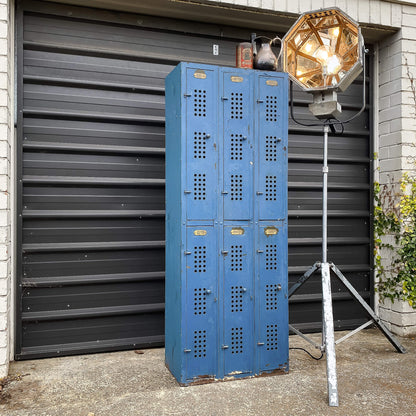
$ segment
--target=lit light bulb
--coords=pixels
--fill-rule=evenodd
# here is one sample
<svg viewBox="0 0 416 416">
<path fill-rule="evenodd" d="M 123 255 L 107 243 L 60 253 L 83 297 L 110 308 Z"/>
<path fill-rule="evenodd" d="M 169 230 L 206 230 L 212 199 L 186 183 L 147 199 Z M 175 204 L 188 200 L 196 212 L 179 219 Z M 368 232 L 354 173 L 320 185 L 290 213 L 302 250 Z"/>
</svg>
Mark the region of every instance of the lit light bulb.
<svg viewBox="0 0 416 416">
<path fill-rule="evenodd" d="M 297 70 L 296 73 L 297 76 L 299 76 L 303 74 L 303 72 L 299 70 Z"/>
<path fill-rule="evenodd" d="M 332 34 L 334 37 L 338 37 L 340 32 L 340 31 L 339 27 L 337 27 L 332 30 Z"/>
<path fill-rule="evenodd" d="M 322 66 L 323 71 L 324 75 L 335 75 L 341 70 L 342 66 L 342 59 L 337 53 L 333 53 L 326 45 L 322 45 L 315 53 L 315 57 Z"/>
<path fill-rule="evenodd" d="M 335 54 L 333 55 L 327 59 L 326 68 L 327 66 L 327 73 L 330 75 L 334 75 L 338 73 L 342 67 L 342 65 L 341 58 Z"/>
<path fill-rule="evenodd" d="M 311 42 L 308 42 L 305 46 L 305 51 L 308 53 L 310 53 L 312 49 L 313 46 Z"/>
</svg>

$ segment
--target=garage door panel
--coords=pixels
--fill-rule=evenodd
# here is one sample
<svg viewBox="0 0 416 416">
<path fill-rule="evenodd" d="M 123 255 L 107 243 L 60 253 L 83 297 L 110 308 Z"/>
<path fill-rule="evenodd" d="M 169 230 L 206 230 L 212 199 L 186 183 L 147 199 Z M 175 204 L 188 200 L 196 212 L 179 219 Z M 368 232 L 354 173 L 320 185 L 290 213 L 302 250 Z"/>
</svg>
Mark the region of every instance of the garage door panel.
<svg viewBox="0 0 416 416">
<path fill-rule="evenodd" d="M 363 190 L 330 190 L 328 192 L 328 208 L 331 212 L 330 215 L 335 215 L 335 210 L 338 215 L 344 214 L 344 216 L 349 215 L 367 215 L 369 208 L 369 189 Z M 322 194 L 320 182 L 316 187 L 312 187 L 312 189 L 307 190 L 307 186 L 295 190 L 289 188 L 289 202 L 288 206 L 292 216 L 298 215 L 303 216 L 306 211 L 313 211 L 318 212 L 322 210 Z M 358 188 L 358 183 L 353 185 Z M 364 186 L 368 189 L 368 184 Z"/>
<path fill-rule="evenodd" d="M 80 88 L 74 88 L 46 85 L 39 85 L 27 84 L 24 89 L 24 106 L 27 112 L 31 110 L 56 112 L 57 111 L 75 113 L 88 113 L 92 116 L 96 113 L 109 116 L 114 115 L 147 116 L 164 117 L 164 96 L 135 93 L 120 91 L 95 90 Z"/>
<path fill-rule="evenodd" d="M 118 84 L 122 87 L 131 87 L 135 86 L 144 89 L 152 89 L 157 88 L 163 91 L 164 87 L 164 79 L 167 75 L 174 67 L 174 65 L 162 65 L 148 62 L 134 61 L 130 61 L 123 59 L 115 59 L 92 56 L 83 56 L 72 54 L 68 54 L 31 50 L 24 51 L 25 66 L 24 73 L 27 77 L 33 76 L 46 77 L 55 81 L 67 81 L 76 80 L 83 83 L 104 83 L 109 86 Z"/>
<path fill-rule="evenodd" d="M 115 151 L 119 152 L 138 151 L 142 152 L 148 148 L 159 148 L 164 154 L 164 125 L 159 125 L 145 124 L 101 123 L 94 121 L 70 120 L 66 120 L 26 117 L 25 119 L 23 144 L 21 145 L 28 147 L 37 145 L 37 147 L 46 149 L 50 146 L 61 147 L 67 145 L 73 145 L 77 151 L 85 150 L 83 151 L 104 152 Z M 146 149 L 129 149 L 134 147 Z"/>
<path fill-rule="evenodd" d="M 40 312 L 61 313 L 64 317 L 66 312 L 73 312 L 77 310 L 79 314 L 86 313 L 92 308 L 98 308 L 125 307 L 137 305 L 148 305 L 150 309 L 158 305 L 162 309 L 164 304 L 164 291 L 160 279 L 136 282 L 119 282 L 111 284 L 77 285 L 64 286 L 60 287 L 37 287 L 28 288 L 23 292 L 22 303 L 23 314 L 27 311 L 32 313 Z"/>
<path fill-rule="evenodd" d="M 159 218 L 136 218 L 114 219 L 109 223 L 108 219 L 97 219 L 91 218 L 85 219 L 67 219 L 64 224 L 61 219 L 34 219 L 25 221 L 25 227 L 23 235 L 23 244 L 50 243 L 100 242 L 123 241 L 165 241 L 165 228 L 164 217 Z"/>
<path fill-rule="evenodd" d="M 22 357 L 27 359 L 42 356 L 52 356 L 82 353 L 86 350 L 105 351 L 112 347 L 119 349 L 130 349 L 137 348 L 137 345 L 163 345 L 164 317 L 163 312 L 135 314 L 91 317 L 83 319 L 66 319 L 64 326 L 61 319 L 33 322 L 28 320 L 24 321 L 23 330 L 26 342 L 26 348 Z M 132 334 L 140 334 L 133 337 Z"/>
<path fill-rule="evenodd" d="M 57 186 L 46 185 L 42 186 L 30 185 L 26 185 L 24 190 L 23 201 L 25 212 L 32 211 L 48 211 L 48 216 L 53 214 L 61 216 L 68 211 L 78 211 L 81 215 L 83 210 L 84 215 L 94 212 L 104 215 L 108 211 L 119 211 L 119 215 L 131 215 L 135 214 L 131 210 L 154 212 L 154 215 L 163 215 L 165 206 L 165 196 L 164 187 L 141 187 L 115 186 L 111 187 L 95 186 Z M 136 215 L 144 215 L 146 212 L 137 212 Z M 37 213 L 41 216 L 41 212 Z"/>
<path fill-rule="evenodd" d="M 140 278 L 140 274 L 151 272 L 164 272 L 164 252 L 163 248 L 149 248 L 140 250 L 125 250 L 121 251 L 116 249 L 99 251 L 90 250 L 86 251 L 48 252 L 25 252 L 23 255 L 24 259 L 23 274 L 28 279 L 33 279 L 36 284 L 36 279 L 49 278 L 54 278 L 56 282 L 75 276 L 82 276 L 84 281 L 87 281 L 89 276 L 102 276 L 104 281 L 108 275 L 135 274 L 132 277 Z"/>
<path fill-rule="evenodd" d="M 96 177 L 99 184 L 99 178 L 143 178 L 164 179 L 164 159 L 156 156 L 143 155 L 139 156 L 133 155 L 100 155 L 45 152 L 26 152 L 24 158 L 24 168 L 23 172 L 24 176 L 28 175 L 41 176 L 51 176 L 51 170 L 54 176 L 69 177 Z"/>
</svg>

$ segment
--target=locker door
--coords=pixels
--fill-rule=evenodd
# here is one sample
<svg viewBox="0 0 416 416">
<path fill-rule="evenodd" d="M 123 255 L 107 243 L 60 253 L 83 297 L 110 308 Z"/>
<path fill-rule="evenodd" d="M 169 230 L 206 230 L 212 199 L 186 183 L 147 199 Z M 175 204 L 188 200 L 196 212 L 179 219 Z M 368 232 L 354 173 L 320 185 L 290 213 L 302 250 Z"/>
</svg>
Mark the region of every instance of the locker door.
<svg viewBox="0 0 416 416">
<path fill-rule="evenodd" d="M 252 217 L 253 205 L 252 197 L 253 181 L 253 123 L 251 91 L 251 77 L 249 71 L 224 71 L 222 75 L 223 131 L 224 146 L 223 151 L 223 184 L 224 220 L 244 220 Z"/>
<path fill-rule="evenodd" d="M 288 312 L 287 289 L 287 240 L 286 229 L 281 222 L 272 222 L 265 225 L 261 225 L 258 230 L 258 245 L 259 249 L 258 258 L 259 267 L 257 281 L 258 318 L 256 332 L 260 371 L 270 371 L 277 368 L 286 367 L 288 360 Z"/>
<path fill-rule="evenodd" d="M 218 127 L 217 96 L 218 83 L 217 78 L 217 71 L 205 69 L 201 70 L 188 68 L 186 74 L 186 148 L 186 186 L 185 190 L 187 202 L 187 219 L 194 220 L 212 219 L 216 217 L 217 209 L 218 165 L 217 138 Z"/>
<path fill-rule="evenodd" d="M 217 352 L 218 348 L 217 323 L 217 302 L 218 290 L 217 277 L 218 273 L 217 262 L 217 240 L 215 227 L 207 226 L 187 227 L 186 262 L 186 287 L 185 316 L 186 340 L 185 344 L 186 364 L 186 376 L 188 380 L 198 376 L 216 375 L 217 371 Z"/>
<path fill-rule="evenodd" d="M 254 311 L 253 306 L 254 302 L 253 279 L 253 258 L 252 229 L 247 226 L 224 226 L 224 247 L 225 251 L 223 263 L 224 267 L 223 298 L 223 314 L 224 318 L 223 335 L 224 344 L 222 346 L 224 353 L 224 375 L 248 374 L 253 372 L 253 331 Z"/>
<path fill-rule="evenodd" d="M 266 220 L 284 219 L 286 215 L 287 197 L 287 117 L 285 108 L 287 107 L 287 84 L 283 78 L 259 76 L 257 80 L 256 101 L 258 144 L 258 174 L 256 186 L 256 197 L 259 205 L 259 219 Z"/>
</svg>

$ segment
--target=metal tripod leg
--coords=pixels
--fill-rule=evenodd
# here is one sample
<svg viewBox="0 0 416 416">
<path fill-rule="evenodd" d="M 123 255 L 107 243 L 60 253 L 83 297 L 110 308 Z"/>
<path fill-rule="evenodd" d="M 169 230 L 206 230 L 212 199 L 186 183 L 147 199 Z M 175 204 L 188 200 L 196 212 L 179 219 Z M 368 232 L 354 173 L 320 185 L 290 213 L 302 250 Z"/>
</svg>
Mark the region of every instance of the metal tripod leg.
<svg viewBox="0 0 416 416">
<path fill-rule="evenodd" d="M 333 264 L 329 265 L 333 271 L 350 293 L 360 304 L 364 308 L 368 315 L 372 318 L 374 322 L 377 326 L 383 333 L 389 341 L 395 348 L 398 352 L 402 353 L 406 353 L 406 350 L 391 333 L 387 328 L 381 321 L 379 317 L 376 315 L 372 309 L 365 301 L 351 284 L 345 277 L 339 269 Z"/>
<path fill-rule="evenodd" d="M 330 268 L 329 263 L 322 263 L 321 267 L 322 281 L 323 305 L 323 343 L 325 347 L 327 370 L 327 380 L 328 386 L 329 406 L 338 406 L 338 393 L 337 384 L 336 361 L 335 348 L 334 329 L 332 305 L 331 285 L 330 276 Z"/>
</svg>

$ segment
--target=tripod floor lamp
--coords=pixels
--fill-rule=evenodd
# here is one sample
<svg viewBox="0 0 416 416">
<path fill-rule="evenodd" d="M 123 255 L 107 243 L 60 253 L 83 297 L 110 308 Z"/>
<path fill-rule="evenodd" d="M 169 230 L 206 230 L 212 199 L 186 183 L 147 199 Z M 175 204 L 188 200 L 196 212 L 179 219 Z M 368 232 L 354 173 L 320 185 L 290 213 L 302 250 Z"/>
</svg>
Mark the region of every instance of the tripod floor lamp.
<svg viewBox="0 0 416 416">
<path fill-rule="evenodd" d="M 289 298 L 316 272 L 320 271 L 322 283 L 323 309 L 322 346 L 317 344 L 292 326 L 291 330 L 299 335 L 326 354 L 329 406 L 338 406 L 338 396 L 335 345 L 373 323 L 379 328 L 399 353 L 407 352 L 385 326 L 371 308 L 341 272 L 336 265 L 328 261 L 327 255 L 328 181 L 328 135 L 330 130 L 343 132 L 343 126 L 360 115 L 365 110 L 365 78 L 363 84 L 363 105 L 360 111 L 348 120 L 339 120 L 342 110 L 337 98 L 337 92 L 346 90 L 349 86 L 365 68 L 364 56 L 366 52 L 360 29 L 357 23 L 338 8 L 330 8 L 306 13 L 302 15 L 286 34 L 282 41 L 284 70 L 288 73 L 291 80 L 291 116 L 296 123 L 306 126 L 323 126 L 322 207 L 322 258 L 313 265 L 288 291 Z M 334 335 L 331 287 L 331 272 L 338 278 L 350 293 L 360 304 L 370 318 L 368 322 L 336 341 Z M 321 121 L 319 123 L 307 124 L 297 121 L 293 111 L 293 82 L 304 90 L 313 94 L 313 103 L 309 105 L 310 112 Z"/>
</svg>

